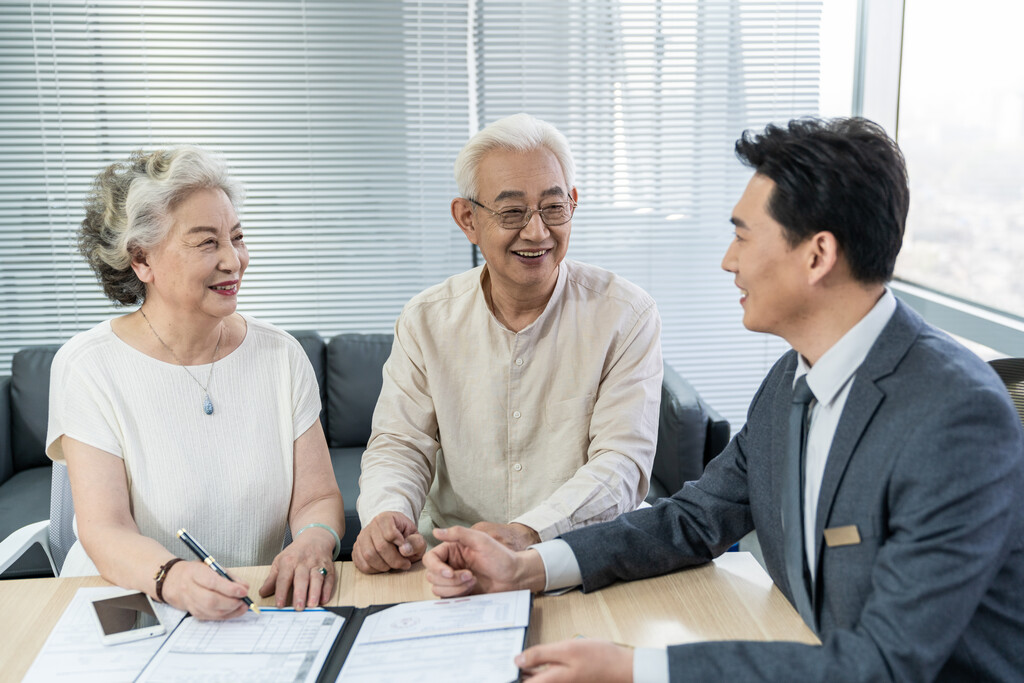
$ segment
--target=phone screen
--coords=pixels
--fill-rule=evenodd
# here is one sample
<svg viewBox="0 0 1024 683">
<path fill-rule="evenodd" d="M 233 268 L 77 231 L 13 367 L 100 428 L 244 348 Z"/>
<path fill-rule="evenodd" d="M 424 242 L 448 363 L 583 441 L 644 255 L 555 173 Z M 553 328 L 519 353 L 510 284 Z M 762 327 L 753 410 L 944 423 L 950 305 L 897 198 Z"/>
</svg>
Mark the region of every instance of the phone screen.
<svg viewBox="0 0 1024 683">
<path fill-rule="evenodd" d="M 94 601 L 93 604 L 103 633 L 108 636 L 143 629 L 152 628 L 160 623 L 147 596 L 142 593 L 133 593 L 126 595 Z"/>
</svg>

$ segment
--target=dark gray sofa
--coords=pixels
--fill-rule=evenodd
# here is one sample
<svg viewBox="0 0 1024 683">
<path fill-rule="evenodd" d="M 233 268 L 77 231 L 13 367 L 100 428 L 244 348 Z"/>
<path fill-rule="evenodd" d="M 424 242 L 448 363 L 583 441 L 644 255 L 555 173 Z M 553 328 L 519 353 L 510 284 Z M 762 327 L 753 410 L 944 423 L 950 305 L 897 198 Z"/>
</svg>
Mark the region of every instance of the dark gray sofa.
<svg viewBox="0 0 1024 683">
<path fill-rule="evenodd" d="M 346 530 L 342 542 L 342 559 L 348 559 L 360 525 L 355 509 L 362 452 L 369 437 L 372 414 L 382 383 L 381 369 L 391 350 L 392 334 L 340 334 L 326 341 L 317 332 L 292 332 L 309 356 L 319 384 L 323 409 L 321 414 L 336 476 L 346 507 Z M 51 465 L 44 452 L 48 404 L 50 364 L 59 345 L 40 345 L 19 350 L 13 359 L 11 376 L 0 377 L 0 540 L 27 524 L 51 518 Z M 698 478 L 708 460 L 722 450 L 729 440 L 729 424 L 701 400 L 694 388 L 666 364 L 657 450 L 649 499 L 672 494 L 683 482 Z M 35 546 L 4 572 L 1 578 L 21 578 L 52 575 L 43 550 Z M 70 529 L 50 529 L 50 536 L 70 534 Z M 53 500 L 59 500 L 61 493 L 58 487 Z"/>
</svg>

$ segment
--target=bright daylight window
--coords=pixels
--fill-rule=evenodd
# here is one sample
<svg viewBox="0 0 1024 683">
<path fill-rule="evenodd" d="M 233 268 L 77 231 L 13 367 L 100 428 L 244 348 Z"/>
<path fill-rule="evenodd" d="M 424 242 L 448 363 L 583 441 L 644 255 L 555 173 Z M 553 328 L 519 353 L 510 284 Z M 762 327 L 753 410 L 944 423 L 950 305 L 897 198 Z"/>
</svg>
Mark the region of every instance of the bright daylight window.
<svg viewBox="0 0 1024 683">
<path fill-rule="evenodd" d="M 1024 289 L 1021 285 L 1020 266 L 1024 261 L 1024 50 L 1019 39 L 1019 27 L 1024 21 L 1024 4 L 993 0 L 978 0 L 967 5 L 955 0 L 906 0 L 899 112 L 898 139 L 907 159 L 911 190 L 911 206 L 903 252 L 897 264 L 896 276 L 950 295 L 1024 317 Z"/>
</svg>

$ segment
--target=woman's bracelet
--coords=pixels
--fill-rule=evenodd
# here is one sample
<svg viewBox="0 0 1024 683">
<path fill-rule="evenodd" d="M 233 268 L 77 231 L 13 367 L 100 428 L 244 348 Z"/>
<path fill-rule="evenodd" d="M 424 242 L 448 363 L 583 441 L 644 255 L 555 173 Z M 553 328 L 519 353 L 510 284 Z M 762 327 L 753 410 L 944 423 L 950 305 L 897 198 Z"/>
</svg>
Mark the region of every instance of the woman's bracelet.
<svg viewBox="0 0 1024 683">
<path fill-rule="evenodd" d="M 184 560 L 176 557 L 163 564 L 154 576 L 155 584 L 155 594 L 157 602 L 163 603 L 164 601 L 162 593 L 165 579 L 168 572 L 173 565 Z"/>
<path fill-rule="evenodd" d="M 310 523 L 305 526 L 296 534 L 296 538 L 306 530 L 313 527 L 325 529 L 333 536 L 335 542 L 332 560 L 336 561 L 340 553 L 341 547 L 341 540 L 337 532 L 331 526 L 321 523 Z"/>
</svg>

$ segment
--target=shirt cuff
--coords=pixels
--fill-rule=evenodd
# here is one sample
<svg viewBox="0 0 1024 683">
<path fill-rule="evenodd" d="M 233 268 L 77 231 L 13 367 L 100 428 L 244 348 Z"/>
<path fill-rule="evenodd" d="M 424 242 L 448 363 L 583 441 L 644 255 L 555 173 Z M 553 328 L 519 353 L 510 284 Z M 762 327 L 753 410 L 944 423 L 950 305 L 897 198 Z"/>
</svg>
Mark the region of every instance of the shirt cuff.
<svg viewBox="0 0 1024 683">
<path fill-rule="evenodd" d="M 397 499 L 393 500 L 385 500 L 373 503 L 365 502 L 361 507 L 357 501 L 357 511 L 361 526 L 365 528 L 379 515 L 385 512 L 397 512 L 404 515 L 410 519 L 414 524 L 418 524 L 419 514 L 413 513 L 411 506 L 403 499 Z"/>
<path fill-rule="evenodd" d="M 636 648 L 633 655 L 633 683 L 669 683 L 669 671 L 668 654 L 666 648 Z"/>
<path fill-rule="evenodd" d="M 571 548 L 564 540 L 555 539 L 541 543 L 528 546 L 539 553 L 545 569 L 545 592 L 572 588 L 582 584 L 582 578 L 579 565 Z"/>
<path fill-rule="evenodd" d="M 522 524 L 536 531 L 542 542 L 549 541 L 571 530 L 571 523 L 564 516 L 546 505 L 542 504 L 511 520 L 511 522 Z"/>
</svg>

